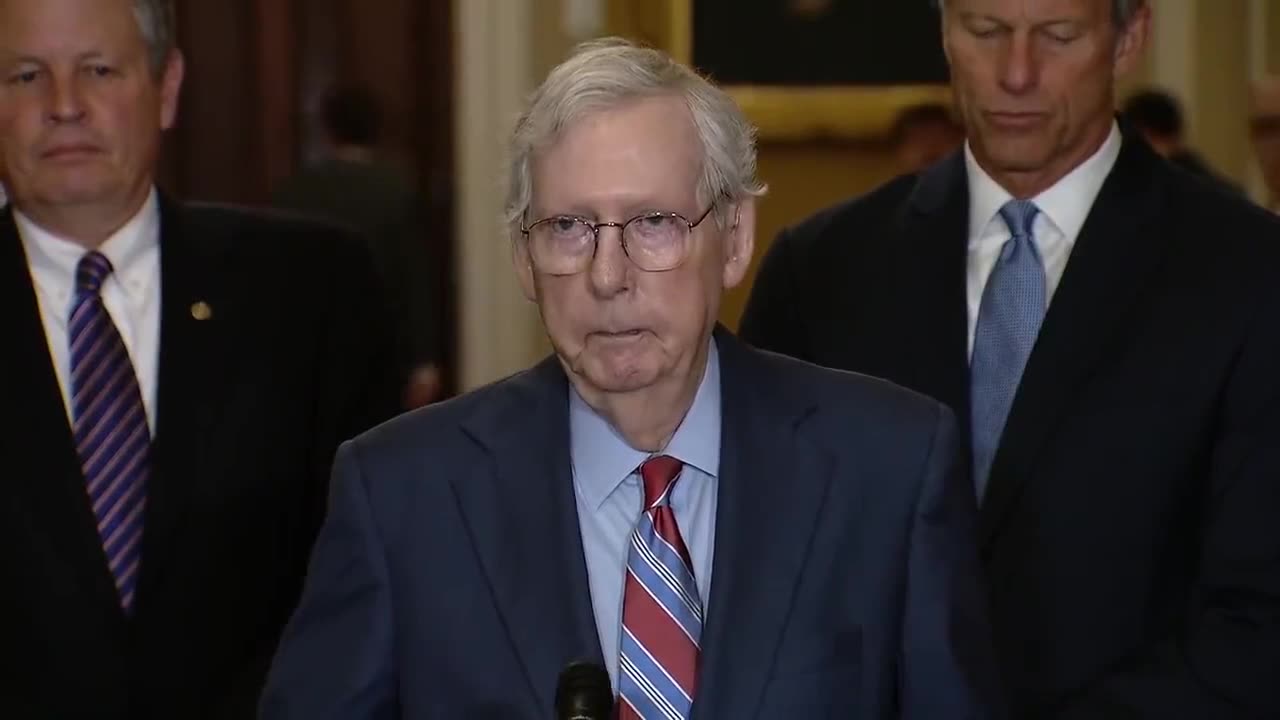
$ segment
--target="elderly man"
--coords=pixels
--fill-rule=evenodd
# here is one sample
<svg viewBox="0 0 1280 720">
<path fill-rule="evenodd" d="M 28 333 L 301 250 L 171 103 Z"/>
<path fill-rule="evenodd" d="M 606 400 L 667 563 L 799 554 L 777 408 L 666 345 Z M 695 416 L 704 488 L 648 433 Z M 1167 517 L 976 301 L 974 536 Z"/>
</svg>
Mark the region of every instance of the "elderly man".
<svg viewBox="0 0 1280 720">
<path fill-rule="evenodd" d="M 1120 131 L 1113 114 L 1115 78 L 1138 62 L 1151 12 L 1143 0 L 945 0 L 941 33 L 968 142 L 965 148 L 920 174 L 899 178 L 866 196 L 827 210 L 782 233 L 763 265 L 741 328 L 747 341 L 828 366 L 882 375 L 944 401 L 964 419 L 974 490 L 980 499 L 980 540 L 1001 664 L 1019 718 L 1244 718 L 1280 716 L 1280 397 L 1280 223 L 1247 202 L 1168 166 L 1135 134 Z"/>
<path fill-rule="evenodd" d="M 329 471 L 337 444 L 394 413 L 399 394 L 382 355 L 389 343 L 378 330 L 371 260 L 359 244 L 329 230 L 235 211 L 182 205 L 154 189 L 152 169 L 163 129 L 173 123 L 183 72 L 182 56 L 174 49 L 174 11 L 167 0 L 0 0 L 0 156 L 12 208 L 0 212 L 0 330 L 5 338 L 0 359 L 0 572 L 0 717 L 114 720 L 251 718 L 278 637 L 297 601 L 310 547 L 320 523 Z"/>
<path fill-rule="evenodd" d="M 831 371 L 749 349 L 715 324 L 721 293 L 741 280 L 751 257 L 758 185 L 751 128 L 727 95 L 658 51 L 600 40 L 584 47 L 547 77 L 514 132 L 508 208 L 520 284 L 539 308 L 556 354 L 533 369 L 437 407 L 411 413 L 347 444 L 339 453 L 329 519 L 321 532 L 301 606 L 290 623 L 265 693 L 263 717 L 269 720 L 459 717 L 542 718 L 551 714 L 559 672 L 573 660 L 590 660 L 608 669 L 623 718 L 988 717 L 996 714 L 984 603 L 978 587 L 971 492 L 955 481 L 953 419 L 940 405 L 881 381 Z"/>
</svg>

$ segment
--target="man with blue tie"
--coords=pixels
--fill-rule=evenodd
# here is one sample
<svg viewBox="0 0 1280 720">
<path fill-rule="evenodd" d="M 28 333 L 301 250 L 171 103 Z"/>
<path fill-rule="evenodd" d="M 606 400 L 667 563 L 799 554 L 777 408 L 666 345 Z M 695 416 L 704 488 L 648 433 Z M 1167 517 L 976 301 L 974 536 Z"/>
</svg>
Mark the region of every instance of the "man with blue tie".
<svg viewBox="0 0 1280 720">
<path fill-rule="evenodd" d="M 1280 441 L 1280 223 L 1241 198 L 1169 164 L 1114 116 L 1115 82 L 1140 60 L 1152 12 L 1146 0 L 944 0 L 941 27 L 957 109 L 966 126 L 966 147 L 917 175 L 899 177 L 866 195 L 818 213 L 782 233 L 762 263 L 740 330 L 747 342 L 823 365 L 882 376 L 939 399 L 956 411 L 971 452 L 968 467 L 979 504 L 979 539 L 1002 675 L 1018 718 L 1280 718 Z"/>
<path fill-rule="evenodd" d="M 581 659 L 605 666 L 623 718 L 985 718 L 999 715 L 983 598 L 977 578 L 972 494 L 958 478 L 954 418 L 938 404 L 885 382 L 821 368 L 748 348 L 715 323 L 723 290 L 740 282 L 751 259 L 758 183 L 752 129 L 728 95 L 660 52 L 611 39 L 586 44 L 547 77 L 513 131 L 507 212 L 519 282 L 538 307 L 556 353 L 529 370 L 454 400 L 405 415 L 342 446 L 336 465 L 330 511 L 315 551 L 303 598 L 282 641 L 262 704 L 265 720 L 550 716 L 560 670 Z"/>
<path fill-rule="evenodd" d="M 389 338 L 384 336 L 372 260 L 359 241 L 317 224 L 228 208 L 189 206 L 155 187 L 154 167 L 163 131 L 175 121 L 184 67 L 171 0 L 0 0 L 0 168 L 12 204 L 0 210 L 0 490 L 0 718 L 246 720 L 252 717 L 278 637 L 297 600 L 312 541 L 321 521 L 331 460 L 338 443 L 394 414 L 399 396 Z"/>
</svg>

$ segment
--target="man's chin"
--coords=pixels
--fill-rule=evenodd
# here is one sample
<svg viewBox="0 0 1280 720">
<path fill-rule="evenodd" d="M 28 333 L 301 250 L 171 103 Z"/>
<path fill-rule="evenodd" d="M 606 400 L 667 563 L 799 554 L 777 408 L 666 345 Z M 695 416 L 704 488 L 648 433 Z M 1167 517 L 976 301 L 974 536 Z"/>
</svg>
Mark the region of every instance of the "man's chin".
<svg viewBox="0 0 1280 720">
<path fill-rule="evenodd" d="M 112 194 L 108 189 L 96 184 L 62 184 L 57 186 L 46 188 L 34 194 L 43 205 L 54 207 L 71 207 L 101 204 L 110 199 Z"/>
<path fill-rule="evenodd" d="M 1043 169 L 1048 163 L 1048 159 L 1038 147 L 1030 147 L 1025 151 L 1021 153 L 1018 144 L 1010 144 L 1002 147 L 996 152 L 990 155 L 987 164 L 996 172 L 1009 174 L 1028 173 L 1035 173 Z"/>
<path fill-rule="evenodd" d="M 614 394 L 640 391 L 652 385 L 657 379 L 658 374 L 655 370 L 632 364 L 613 364 L 588 361 L 575 369 L 575 373 L 581 381 L 597 392 Z"/>
</svg>

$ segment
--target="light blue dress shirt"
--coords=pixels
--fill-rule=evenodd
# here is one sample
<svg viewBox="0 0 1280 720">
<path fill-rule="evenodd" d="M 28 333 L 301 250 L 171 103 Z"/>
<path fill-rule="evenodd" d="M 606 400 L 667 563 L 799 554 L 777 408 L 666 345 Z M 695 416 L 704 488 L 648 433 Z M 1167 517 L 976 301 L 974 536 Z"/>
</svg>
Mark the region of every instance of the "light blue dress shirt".
<svg viewBox="0 0 1280 720">
<path fill-rule="evenodd" d="M 623 591 L 630 538 L 642 512 L 643 494 L 637 468 L 650 454 L 631 448 L 616 430 L 587 405 L 574 389 L 570 390 L 570 443 L 575 492 L 594 612 L 604 660 L 616 689 L 617 683 L 618 649 L 621 631 Z M 681 476 L 673 488 L 670 503 L 691 558 L 696 582 L 705 609 L 708 603 L 713 552 L 721 437 L 721 392 L 718 353 L 712 340 L 704 374 L 691 407 L 662 454 L 673 456 L 685 463 Z"/>
</svg>

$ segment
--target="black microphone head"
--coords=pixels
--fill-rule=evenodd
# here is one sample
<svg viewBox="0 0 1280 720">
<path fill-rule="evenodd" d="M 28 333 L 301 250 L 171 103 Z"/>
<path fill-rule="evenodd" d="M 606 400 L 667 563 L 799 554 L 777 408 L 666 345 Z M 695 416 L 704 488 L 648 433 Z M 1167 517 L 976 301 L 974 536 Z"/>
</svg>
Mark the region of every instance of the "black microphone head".
<svg viewBox="0 0 1280 720">
<path fill-rule="evenodd" d="M 596 662 L 577 661 L 566 666 L 559 676 L 555 698 L 556 714 L 557 720 L 610 720 L 613 712 L 613 693 L 610 679 L 605 668 Z"/>
</svg>

